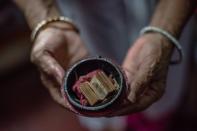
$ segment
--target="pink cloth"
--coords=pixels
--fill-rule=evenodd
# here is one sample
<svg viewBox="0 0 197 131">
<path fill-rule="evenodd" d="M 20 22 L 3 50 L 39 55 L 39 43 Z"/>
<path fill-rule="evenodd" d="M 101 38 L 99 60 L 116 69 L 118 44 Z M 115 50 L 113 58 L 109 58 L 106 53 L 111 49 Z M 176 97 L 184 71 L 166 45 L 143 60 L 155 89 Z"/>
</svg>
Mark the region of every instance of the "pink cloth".
<svg viewBox="0 0 197 131">
<path fill-rule="evenodd" d="M 162 116 L 158 119 L 154 120 L 152 120 L 148 118 L 142 113 L 137 113 L 132 115 L 131 115 L 127 117 L 127 120 L 128 130 L 141 131 L 166 131 L 172 118 L 173 113 L 168 113 L 164 116 Z"/>
</svg>

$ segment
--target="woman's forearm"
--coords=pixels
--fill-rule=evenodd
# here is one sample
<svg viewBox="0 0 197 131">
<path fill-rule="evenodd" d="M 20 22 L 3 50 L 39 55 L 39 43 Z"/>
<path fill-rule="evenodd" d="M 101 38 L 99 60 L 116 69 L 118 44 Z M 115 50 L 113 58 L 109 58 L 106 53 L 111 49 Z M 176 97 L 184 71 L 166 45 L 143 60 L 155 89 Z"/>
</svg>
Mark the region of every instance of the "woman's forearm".
<svg viewBox="0 0 197 131">
<path fill-rule="evenodd" d="M 36 25 L 41 21 L 49 17 L 58 16 L 59 16 L 59 13 L 55 5 L 56 5 L 54 1 L 52 0 L 38 0 L 32 1 L 34 0 L 14 0 L 15 2 L 23 12 L 29 25 L 31 29 L 35 28 Z"/>
<path fill-rule="evenodd" d="M 190 17 L 193 13 L 195 9 L 197 0 L 160 0 L 157 7 L 150 24 L 151 26 L 155 26 L 163 29 L 169 32 L 173 35 L 178 38 L 179 37 L 184 26 Z"/>
</svg>

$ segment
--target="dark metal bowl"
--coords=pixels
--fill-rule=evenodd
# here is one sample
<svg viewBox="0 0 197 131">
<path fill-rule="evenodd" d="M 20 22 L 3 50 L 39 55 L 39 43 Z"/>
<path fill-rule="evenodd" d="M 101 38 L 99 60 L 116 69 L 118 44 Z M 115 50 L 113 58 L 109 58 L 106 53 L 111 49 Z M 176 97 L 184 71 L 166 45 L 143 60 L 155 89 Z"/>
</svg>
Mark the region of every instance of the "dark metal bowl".
<svg viewBox="0 0 197 131">
<path fill-rule="evenodd" d="M 103 109 L 104 109 L 112 105 L 119 97 L 125 86 L 125 80 L 123 76 L 123 74 L 120 68 L 110 60 L 106 58 L 98 57 L 94 58 L 90 58 L 82 60 L 72 66 L 68 71 L 65 77 L 64 90 L 67 96 L 69 102 L 75 107 L 81 110 L 93 111 L 97 111 Z M 76 75 L 78 76 L 85 75 L 90 72 L 97 69 L 101 69 L 102 70 L 108 75 L 112 74 L 116 80 L 119 85 L 120 88 L 108 99 L 104 102 L 97 104 L 93 106 L 85 106 L 80 104 L 79 100 L 76 95 L 72 90 L 72 86 L 74 85 L 77 80 L 76 79 Z"/>
</svg>

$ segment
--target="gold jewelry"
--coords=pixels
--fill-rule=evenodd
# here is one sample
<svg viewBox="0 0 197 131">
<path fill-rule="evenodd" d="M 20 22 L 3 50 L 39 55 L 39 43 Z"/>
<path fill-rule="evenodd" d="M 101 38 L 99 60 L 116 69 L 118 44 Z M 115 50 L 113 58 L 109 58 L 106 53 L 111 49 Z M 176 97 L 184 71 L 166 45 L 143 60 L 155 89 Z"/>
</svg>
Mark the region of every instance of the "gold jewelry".
<svg viewBox="0 0 197 131">
<path fill-rule="evenodd" d="M 59 22 L 66 23 L 72 26 L 73 30 L 76 30 L 74 31 L 79 32 L 78 28 L 76 27 L 72 20 L 67 17 L 61 16 L 59 17 L 49 18 L 40 22 L 40 24 L 39 22 L 33 31 L 32 30 L 31 39 L 32 43 L 36 38 L 40 31 L 45 28 L 48 24 L 56 22 Z"/>
</svg>

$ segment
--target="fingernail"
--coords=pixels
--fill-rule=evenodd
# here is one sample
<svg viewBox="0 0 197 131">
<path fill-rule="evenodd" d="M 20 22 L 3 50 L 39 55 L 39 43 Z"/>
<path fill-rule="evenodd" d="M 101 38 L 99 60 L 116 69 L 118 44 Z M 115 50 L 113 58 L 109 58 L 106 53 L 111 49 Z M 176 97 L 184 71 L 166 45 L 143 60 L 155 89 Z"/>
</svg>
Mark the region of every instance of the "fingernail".
<svg viewBox="0 0 197 131">
<path fill-rule="evenodd" d="M 133 103 L 135 103 L 136 99 L 136 95 L 131 91 L 128 96 L 128 100 Z"/>
</svg>

